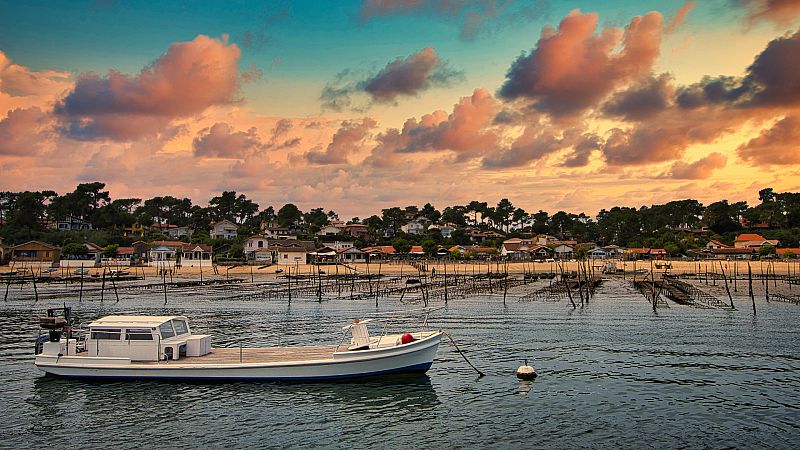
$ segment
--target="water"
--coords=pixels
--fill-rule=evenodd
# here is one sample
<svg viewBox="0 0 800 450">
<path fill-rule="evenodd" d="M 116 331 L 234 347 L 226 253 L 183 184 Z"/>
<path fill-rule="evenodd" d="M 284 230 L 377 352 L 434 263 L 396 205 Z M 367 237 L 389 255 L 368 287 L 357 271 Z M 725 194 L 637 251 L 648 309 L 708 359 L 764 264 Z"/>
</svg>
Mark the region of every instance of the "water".
<svg viewBox="0 0 800 450">
<path fill-rule="evenodd" d="M 566 303 L 520 302 L 489 296 L 455 300 L 431 318 L 431 325 L 449 330 L 472 360 L 488 375 L 479 380 L 449 344 L 443 342 L 433 368 L 424 376 L 332 384 L 240 383 L 82 382 L 43 377 L 31 363 L 32 338 L 36 333 L 36 318 L 47 305 L 12 299 L 2 306 L 4 318 L 0 324 L 0 374 L 4 412 L 0 430 L 0 448 L 39 448 L 63 445 L 79 448 L 148 447 L 178 448 L 283 447 L 379 447 L 420 448 L 471 447 L 506 448 L 535 447 L 562 448 L 589 447 L 655 448 L 676 447 L 745 447 L 796 448 L 800 438 L 800 346 L 800 306 L 759 301 L 756 319 L 744 298 L 738 298 L 739 311 L 702 310 L 674 305 L 655 314 L 642 296 L 621 282 L 606 282 L 588 306 L 574 311 Z M 272 345 L 278 343 L 319 344 L 339 343 L 342 325 L 357 316 L 375 311 L 374 301 L 333 300 L 319 304 L 310 300 L 258 302 L 228 302 L 204 296 L 178 296 L 177 292 L 166 307 L 158 294 L 125 294 L 118 305 L 93 301 L 73 305 L 84 320 L 111 313 L 184 314 L 190 317 L 197 331 L 210 330 L 217 346 Z M 526 357 L 540 374 L 534 383 L 518 382 L 513 373 Z M 380 312 L 415 307 L 383 300 Z"/>
</svg>

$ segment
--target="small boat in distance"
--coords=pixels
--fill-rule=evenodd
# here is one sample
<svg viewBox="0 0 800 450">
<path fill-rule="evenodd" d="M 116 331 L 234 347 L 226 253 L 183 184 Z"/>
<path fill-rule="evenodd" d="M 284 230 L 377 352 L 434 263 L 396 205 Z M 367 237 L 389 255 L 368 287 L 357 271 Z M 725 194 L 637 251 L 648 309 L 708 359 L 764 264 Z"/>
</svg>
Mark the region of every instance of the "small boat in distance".
<svg viewBox="0 0 800 450">
<path fill-rule="evenodd" d="M 192 333 L 188 319 L 183 316 L 107 316 L 91 322 L 84 336 L 73 336 L 70 307 L 48 310 L 48 316 L 40 319 L 40 326 L 49 332 L 37 338 L 35 365 L 47 374 L 65 377 L 84 378 L 197 380 L 257 380 L 312 381 L 335 380 L 403 373 L 423 373 L 432 366 L 443 331 L 419 331 L 375 337 L 369 335 L 366 324 L 374 319 L 357 320 L 342 329 L 351 333 L 350 343 L 325 346 L 252 348 L 212 348 L 210 335 Z"/>
</svg>

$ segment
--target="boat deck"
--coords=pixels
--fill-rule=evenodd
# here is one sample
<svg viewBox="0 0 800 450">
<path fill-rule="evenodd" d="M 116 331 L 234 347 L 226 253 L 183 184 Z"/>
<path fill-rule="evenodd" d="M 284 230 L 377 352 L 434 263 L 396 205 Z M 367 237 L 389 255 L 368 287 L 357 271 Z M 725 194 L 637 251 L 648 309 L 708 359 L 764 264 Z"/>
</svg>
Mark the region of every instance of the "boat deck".
<svg viewBox="0 0 800 450">
<path fill-rule="evenodd" d="M 265 363 L 318 360 L 333 360 L 333 354 L 339 346 L 314 346 L 312 347 L 286 347 L 264 348 L 215 348 L 208 354 L 198 357 L 185 357 L 175 360 L 144 362 L 132 362 L 136 365 L 195 364 L 228 364 L 249 363 Z"/>
</svg>

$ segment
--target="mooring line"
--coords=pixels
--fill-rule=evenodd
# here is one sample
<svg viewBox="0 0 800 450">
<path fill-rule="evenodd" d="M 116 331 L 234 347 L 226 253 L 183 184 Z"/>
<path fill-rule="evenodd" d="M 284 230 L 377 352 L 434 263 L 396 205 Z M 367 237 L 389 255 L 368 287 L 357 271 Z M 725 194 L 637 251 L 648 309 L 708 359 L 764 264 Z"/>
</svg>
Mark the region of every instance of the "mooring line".
<svg viewBox="0 0 800 450">
<path fill-rule="evenodd" d="M 478 373 L 479 377 L 483 377 L 486 375 L 472 364 L 458 346 L 455 341 L 450 334 L 443 330 L 439 330 L 448 337 L 450 341 L 454 346 L 457 351 L 467 363 L 470 366 Z"/>
</svg>

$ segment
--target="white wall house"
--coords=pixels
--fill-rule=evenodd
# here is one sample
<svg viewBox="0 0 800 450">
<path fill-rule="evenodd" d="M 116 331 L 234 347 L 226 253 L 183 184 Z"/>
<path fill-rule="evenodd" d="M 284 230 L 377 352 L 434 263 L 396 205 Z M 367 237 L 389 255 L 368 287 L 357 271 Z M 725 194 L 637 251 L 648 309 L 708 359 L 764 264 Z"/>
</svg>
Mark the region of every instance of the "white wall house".
<svg viewBox="0 0 800 450">
<path fill-rule="evenodd" d="M 216 239 L 235 239 L 237 235 L 238 226 L 232 222 L 228 220 L 222 220 L 211 224 L 210 237 Z"/>
<path fill-rule="evenodd" d="M 274 263 L 281 265 L 285 265 L 304 264 L 306 261 L 306 257 L 308 250 L 302 247 L 280 247 L 276 249 L 277 261 Z"/>
<path fill-rule="evenodd" d="M 405 233 L 418 235 L 424 233 L 426 229 L 426 225 L 420 222 L 416 221 L 412 221 L 402 226 L 401 228 Z"/>
</svg>

